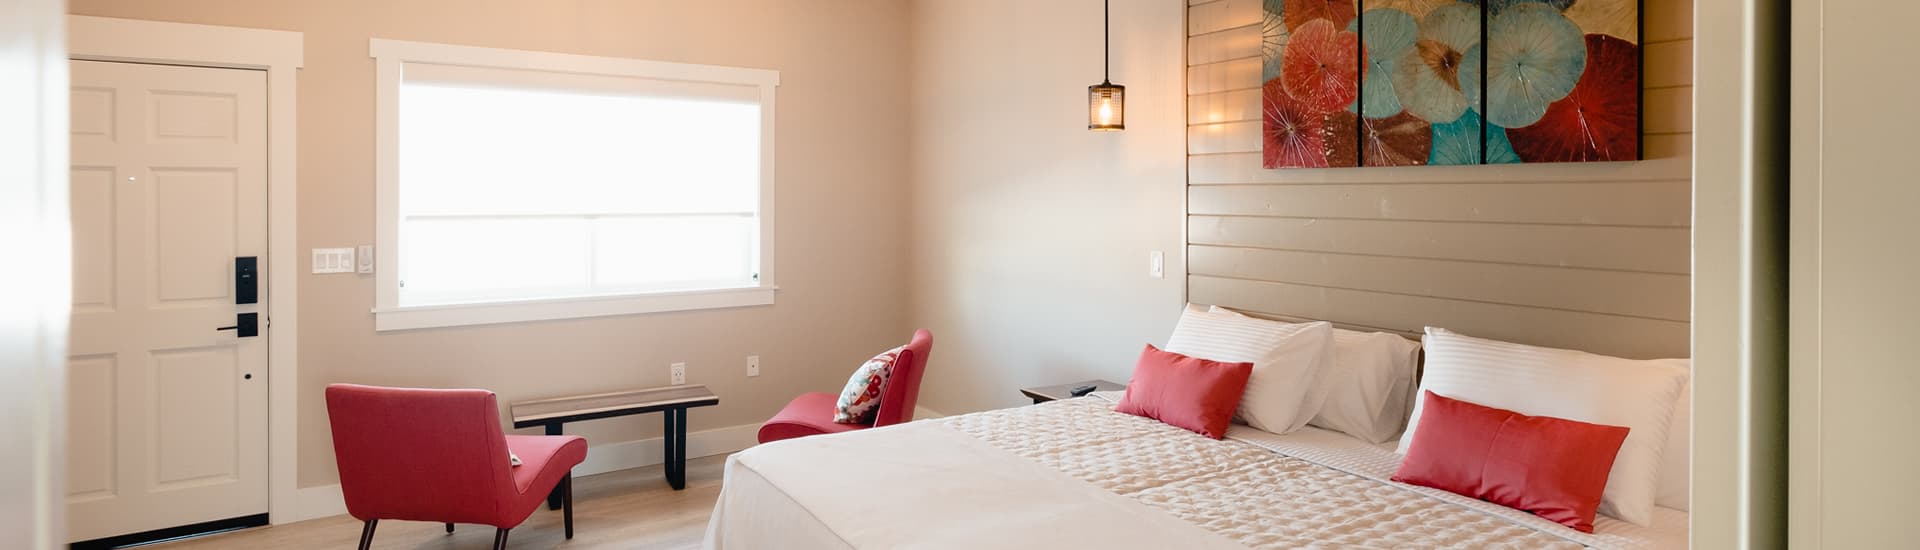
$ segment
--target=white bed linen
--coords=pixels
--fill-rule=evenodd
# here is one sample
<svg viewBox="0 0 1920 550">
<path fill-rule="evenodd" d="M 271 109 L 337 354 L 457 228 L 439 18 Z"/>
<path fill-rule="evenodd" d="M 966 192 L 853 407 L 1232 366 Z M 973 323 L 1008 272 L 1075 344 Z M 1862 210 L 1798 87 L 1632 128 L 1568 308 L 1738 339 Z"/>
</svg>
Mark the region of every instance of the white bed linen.
<svg viewBox="0 0 1920 550">
<path fill-rule="evenodd" d="M 1280 436 L 1237 425 L 1226 442 L 1216 442 L 1160 423 L 1111 411 L 1110 401 L 1077 399 L 830 436 L 818 436 L 760 446 L 728 459 L 726 483 L 708 531 L 708 548 L 1206 548 L 1210 547 L 1467 548 L 1685 548 L 1686 513 L 1662 508 L 1651 529 L 1601 517 L 1592 536 L 1518 512 L 1438 491 L 1384 481 L 1398 465 L 1398 455 L 1342 434 L 1314 428 Z"/>
<path fill-rule="evenodd" d="M 1141 549 L 1189 548 L 1198 550 L 1242 548 L 1238 544 L 1142 504 L 1082 482 L 992 446 L 937 422 L 917 422 L 886 428 L 776 442 L 747 450 L 728 458 L 722 492 L 707 533 L 707 548 L 752 549 L 912 548 L 917 549 L 1050 549 L 1068 548 Z"/>
</svg>

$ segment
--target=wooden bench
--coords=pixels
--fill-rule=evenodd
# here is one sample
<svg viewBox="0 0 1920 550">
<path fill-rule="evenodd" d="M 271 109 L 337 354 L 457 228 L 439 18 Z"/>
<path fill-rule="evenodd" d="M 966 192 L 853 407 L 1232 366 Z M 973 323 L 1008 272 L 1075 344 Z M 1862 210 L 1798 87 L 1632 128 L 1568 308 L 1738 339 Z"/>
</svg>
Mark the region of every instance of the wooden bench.
<svg viewBox="0 0 1920 550">
<path fill-rule="evenodd" d="M 666 479 L 674 490 L 682 490 L 685 485 L 686 439 L 687 413 L 689 408 L 718 405 L 720 399 L 704 385 L 687 385 L 517 402 L 510 405 L 514 429 L 544 425 L 546 435 L 562 435 L 564 423 L 657 412 L 664 413 L 664 463 Z M 560 505 L 557 493 L 549 496 L 549 507 L 557 509 Z"/>
</svg>

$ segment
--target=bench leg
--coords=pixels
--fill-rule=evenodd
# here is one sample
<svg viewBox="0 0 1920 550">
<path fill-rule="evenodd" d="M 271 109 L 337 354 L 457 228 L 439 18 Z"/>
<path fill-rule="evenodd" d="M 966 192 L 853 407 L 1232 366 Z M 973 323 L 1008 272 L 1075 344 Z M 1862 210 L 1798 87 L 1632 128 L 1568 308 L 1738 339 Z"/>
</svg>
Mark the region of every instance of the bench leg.
<svg viewBox="0 0 1920 550">
<path fill-rule="evenodd" d="M 667 409 L 663 411 L 664 417 L 663 435 L 665 456 L 663 462 L 666 477 L 669 484 L 674 490 L 681 490 L 685 488 L 686 422 L 687 411 L 683 409 Z"/>
<path fill-rule="evenodd" d="M 563 507 L 561 487 L 556 486 L 550 493 L 547 498 L 547 503 L 549 510 L 557 510 Z M 545 435 L 552 436 L 563 435 L 562 424 L 557 423 L 545 424 Z"/>
</svg>

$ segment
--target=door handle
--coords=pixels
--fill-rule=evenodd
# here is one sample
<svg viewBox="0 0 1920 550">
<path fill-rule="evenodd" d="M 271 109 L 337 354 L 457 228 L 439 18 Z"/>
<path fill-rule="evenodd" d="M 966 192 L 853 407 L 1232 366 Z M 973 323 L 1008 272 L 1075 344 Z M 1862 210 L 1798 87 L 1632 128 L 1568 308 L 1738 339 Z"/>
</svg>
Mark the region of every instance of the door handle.
<svg viewBox="0 0 1920 550">
<path fill-rule="evenodd" d="M 223 331 L 232 330 L 236 331 L 238 337 L 253 337 L 258 336 L 258 313 L 237 313 L 236 325 L 216 328 L 216 331 Z"/>
</svg>

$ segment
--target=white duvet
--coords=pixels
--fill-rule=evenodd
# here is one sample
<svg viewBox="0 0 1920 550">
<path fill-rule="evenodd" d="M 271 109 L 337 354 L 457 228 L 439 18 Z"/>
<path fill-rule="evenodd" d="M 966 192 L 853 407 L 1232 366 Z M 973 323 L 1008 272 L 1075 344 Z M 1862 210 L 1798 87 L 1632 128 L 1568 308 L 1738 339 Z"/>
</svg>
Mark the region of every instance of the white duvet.
<svg viewBox="0 0 1920 550">
<path fill-rule="evenodd" d="M 706 536 L 708 548 L 1445 548 L 1685 548 L 1686 513 L 1662 508 L 1652 529 L 1601 517 L 1592 536 L 1523 513 L 1446 493 L 1387 481 L 1399 456 L 1338 433 L 1310 429 L 1283 437 L 1235 425 L 1226 441 L 1216 441 L 1148 419 L 1113 412 L 1109 401 L 1086 398 L 904 424 L 886 428 L 778 442 L 743 451 L 728 460 L 725 483 Z"/>
</svg>

